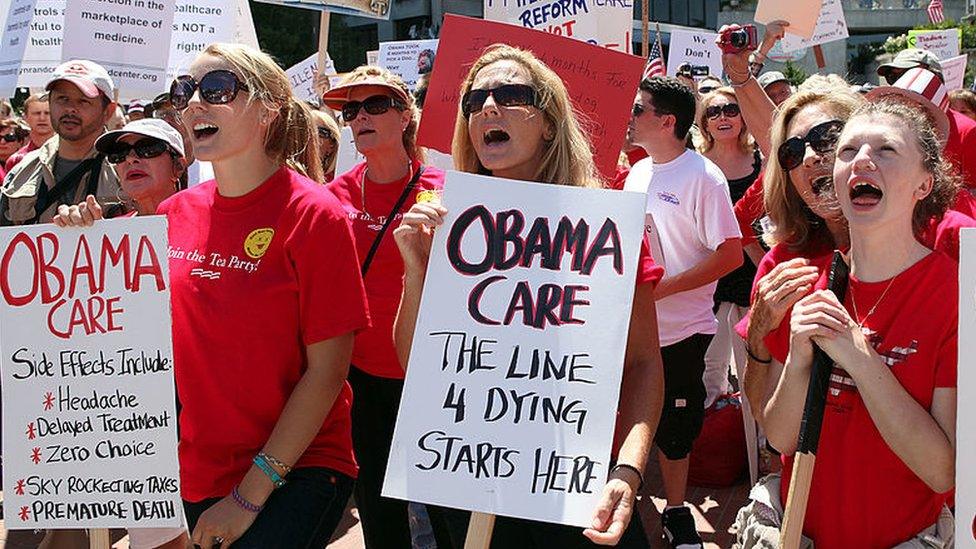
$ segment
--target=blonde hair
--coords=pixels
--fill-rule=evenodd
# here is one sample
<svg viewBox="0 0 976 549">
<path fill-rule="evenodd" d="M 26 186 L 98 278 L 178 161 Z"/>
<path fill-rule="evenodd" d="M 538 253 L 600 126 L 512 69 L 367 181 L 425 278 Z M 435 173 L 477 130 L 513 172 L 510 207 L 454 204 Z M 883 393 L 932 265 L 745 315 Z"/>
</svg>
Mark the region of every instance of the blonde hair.
<svg viewBox="0 0 976 549">
<path fill-rule="evenodd" d="M 721 87 L 707 94 L 701 98 L 701 106 L 699 110 L 698 123 L 702 138 L 702 141 L 699 146 L 699 152 L 703 154 L 714 148 L 714 139 L 708 130 L 708 119 L 706 115 L 706 111 L 711 101 L 721 96 L 729 99 L 731 103 L 738 104 L 734 89 L 730 87 Z M 739 115 L 741 126 L 738 138 L 738 144 L 741 151 L 745 154 L 751 155 L 755 149 L 755 141 L 748 128 L 743 117 Z"/>
<path fill-rule="evenodd" d="M 332 115 L 326 112 L 320 111 L 313 111 L 313 115 L 320 125 L 327 130 L 333 140 L 336 144 L 332 154 L 327 158 L 322 158 L 322 166 L 325 174 L 333 173 L 336 169 L 338 148 L 338 143 L 340 135 L 340 128 L 338 123 Z"/>
<path fill-rule="evenodd" d="M 48 96 L 46 92 L 44 93 L 36 93 L 32 94 L 24 101 L 23 106 L 23 112 L 25 116 L 28 112 L 30 105 L 37 102 L 48 102 Z"/>
<path fill-rule="evenodd" d="M 545 117 L 545 123 L 555 131 L 552 141 L 546 141 L 539 168 L 533 177 L 534 181 L 574 186 L 599 188 L 601 184 L 596 172 L 591 146 L 580 125 L 563 81 L 556 73 L 528 51 L 502 44 L 487 47 L 471 68 L 461 86 L 460 93 L 461 98 L 470 90 L 479 71 L 487 66 L 500 61 L 511 61 L 525 68 L 530 77 L 530 85 L 536 90 L 538 107 Z M 491 173 L 480 162 L 470 138 L 468 119 L 463 113 L 459 104 L 453 140 L 452 155 L 459 171 L 487 174 Z"/>
<path fill-rule="evenodd" d="M 269 126 L 263 139 L 266 153 L 276 163 L 283 164 L 320 183 L 324 181 L 319 152 L 316 125 L 313 120 L 311 109 L 293 95 L 289 78 L 270 56 L 263 52 L 241 44 L 214 43 L 208 46 L 200 55 L 208 55 L 222 59 L 232 66 L 235 72 L 248 88 L 248 102 L 259 101 L 270 111 L 278 114 Z"/>
<path fill-rule="evenodd" d="M 838 120 L 846 121 L 854 110 L 865 101 L 861 96 L 853 92 L 843 80 L 816 75 L 807 79 L 797 92 L 780 105 L 772 123 L 771 132 L 771 148 L 764 176 L 764 199 L 765 209 L 774 227 L 773 231 L 764 235 L 764 239 L 770 246 L 780 243 L 785 243 L 794 249 L 802 247 L 813 237 L 831 239 L 830 233 L 820 221 L 820 216 L 814 212 L 797 191 L 789 175 L 779 163 L 778 150 L 789 136 L 789 127 L 800 111 L 812 106 L 821 107 Z M 835 213 L 836 217 L 842 218 L 839 208 Z"/>
<path fill-rule="evenodd" d="M 379 79 L 402 90 L 407 99 L 405 111 L 410 113 L 410 120 L 402 136 L 403 146 L 409 158 L 423 162 L 425 158 L 423 150 L 416 143 L 420 114 L 410 90 L 401 77 L 384 68 L 370 65 L 363 65 L 358 67 L 344 77 L 339 85 L 354 83 L 359 81 Z"/>
</svg>

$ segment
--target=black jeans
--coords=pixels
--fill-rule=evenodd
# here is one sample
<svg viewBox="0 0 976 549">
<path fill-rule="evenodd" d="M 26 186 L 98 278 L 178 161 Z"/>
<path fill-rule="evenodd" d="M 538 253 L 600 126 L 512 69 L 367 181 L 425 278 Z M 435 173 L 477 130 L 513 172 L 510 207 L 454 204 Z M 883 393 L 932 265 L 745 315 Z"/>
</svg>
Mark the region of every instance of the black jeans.
<svg viewBox="0 0 976 549">
<path fill-rule="evenodd" d="M 383 378 L 371 375 L 351 365 L 348 378 L 353 391 L 353 402 L 351 411 L 353 448 L 359 468 L 359 475 L 354 487 L 354 498 L 361 522 L 366 549 L 409 549 L 411 545 L 407 501 L 381 497 L 381 492 L 389 455 L 404 382 L 400 379 Z"/>
<path fill-rule="evenodd" d="M 326 468 L 309 467 L 292 470 L 286 477 L 287 483 L 273 492 L 254 522 L 241 538 L 231 546 L 236 549 L 320 549 L 326 546 L 341 518 L 351 492 L 353 481 L 350 477 Z M 202 513 L 222 499 L 212 498 L 197 502 L 183 501 L 188 527 L 191 534 Z"/>
</svg>

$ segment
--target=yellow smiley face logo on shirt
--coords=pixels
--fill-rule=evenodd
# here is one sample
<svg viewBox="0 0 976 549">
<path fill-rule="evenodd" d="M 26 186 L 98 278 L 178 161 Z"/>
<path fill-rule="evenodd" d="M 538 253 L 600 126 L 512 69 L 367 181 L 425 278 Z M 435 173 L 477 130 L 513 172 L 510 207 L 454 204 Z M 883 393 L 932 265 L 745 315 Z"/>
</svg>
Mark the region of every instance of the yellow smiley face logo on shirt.
<svg viewBox="0 0 976 549">
<path fill-rule="evenodd" d="M 266 252 L 274 236 L 274 229 L 269 228 L 261 228 L 251 231 L 244 241 L 244 251 L 251 259 L 260 259 Z"/>
</svg>

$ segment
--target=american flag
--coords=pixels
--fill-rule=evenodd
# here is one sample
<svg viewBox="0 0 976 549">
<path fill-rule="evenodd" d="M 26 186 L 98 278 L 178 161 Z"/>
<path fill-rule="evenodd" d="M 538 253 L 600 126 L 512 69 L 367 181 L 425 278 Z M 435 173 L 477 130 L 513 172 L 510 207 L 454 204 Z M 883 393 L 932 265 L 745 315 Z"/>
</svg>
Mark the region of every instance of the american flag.
<svg viewBox="0 0 976 549">
<path fill-rule="evenodd" d="M 667 73 L 665 64 L 663 58 L 659 40 L 654 42 L 648 57 L 648 61 L 645 67 L 643 75 L 643 79 L 645 79 L 657 76 L 664 77 Z"/>
<path fill-rule="evenodd" d="M 931 1 L 927 8 L 928 15 L 931 22 L 936 24 L 944 22 L 943 4 L 942 0 L 931 0 Z"/>
</svg>

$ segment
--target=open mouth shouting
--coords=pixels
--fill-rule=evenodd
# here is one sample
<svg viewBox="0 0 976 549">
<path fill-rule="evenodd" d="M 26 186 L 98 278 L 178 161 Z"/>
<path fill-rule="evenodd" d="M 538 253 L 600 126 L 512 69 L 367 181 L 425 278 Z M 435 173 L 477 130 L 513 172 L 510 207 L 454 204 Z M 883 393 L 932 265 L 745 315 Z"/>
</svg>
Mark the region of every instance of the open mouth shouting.
<svg viewBox="0 0 976 549">
<path fill-rule="evenodd" d="M 876 185 L 868 180 L 860 178 L 855 178 L 849 187 L 849 195 L 853 206 L 855 210 L 867 210 L 879 204 L 883 197 L 883 191 Z"/>
<path fill-rule="evenodd" d="M 507 142 L 510 140 L 509 134 L 500 128 L 490 128 L 485 130 L 483 137 L 484 144 L 490 147 L 491 146 Z"/>
<path fill-rule="evenodd" d="M 203 140 L 216 134 L 220 130 L 216 125 L 208 123 L 195 123 L 192 129 L 195 140 Z"/>
</svg>

